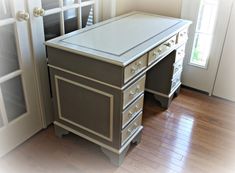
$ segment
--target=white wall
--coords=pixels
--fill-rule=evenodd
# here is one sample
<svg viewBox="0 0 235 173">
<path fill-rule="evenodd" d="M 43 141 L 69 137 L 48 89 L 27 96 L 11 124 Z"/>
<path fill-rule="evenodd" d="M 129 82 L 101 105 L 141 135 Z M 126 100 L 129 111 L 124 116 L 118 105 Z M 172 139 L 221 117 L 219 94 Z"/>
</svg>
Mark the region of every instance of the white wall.
<svg viewBox="0 0 235 173">
<path fill-rule="evenodd" d="M 138 0 L 116 0 L 116 14 L 117 16 L 120 15 L 133 11 L 136 9 L 136 1 Z"/>
<path fill-rule="evenodd" d="M 163 15 L 175 17 L 180 17 L 181 11 L 181 0 L 116 0 L 116 14 L 119 15 L 135 10 L 153 13 L 161 15 Z"/>
</svg>

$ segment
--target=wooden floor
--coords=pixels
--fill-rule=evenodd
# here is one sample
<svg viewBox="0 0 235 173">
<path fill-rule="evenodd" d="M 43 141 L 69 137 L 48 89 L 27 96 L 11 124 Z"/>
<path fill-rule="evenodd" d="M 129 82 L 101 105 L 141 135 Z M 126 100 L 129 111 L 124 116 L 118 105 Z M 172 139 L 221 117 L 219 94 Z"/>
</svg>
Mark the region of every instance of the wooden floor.
<svg viewBox="0 0 235 173">
<path fill-rule="evenodd" d="M 36 135 L 19 147 L 0 160 L 0 173 L 86 173 L 169 173 L 173 172 L 196 173 L 226 173 L 228 172 L 235 173 L 235 104 L 233 103 L 204 95 L 191 90 L 183 89 L 178 97 L 174 99 L 169 109 L 165 110 L 159 108 L 158 103 L 149 95 L 145 96 L 144 116 L 143 121 L 144 127 L 142 141 L 139 145 L 131 147 L 123 164 L 119 168 L 111 165 L 109 161 L 100 150 L 98 146 L 72 134 L 67 135 L 61 139 L 56 137 L 54 134 L 52 126 Z"/>
</svg>

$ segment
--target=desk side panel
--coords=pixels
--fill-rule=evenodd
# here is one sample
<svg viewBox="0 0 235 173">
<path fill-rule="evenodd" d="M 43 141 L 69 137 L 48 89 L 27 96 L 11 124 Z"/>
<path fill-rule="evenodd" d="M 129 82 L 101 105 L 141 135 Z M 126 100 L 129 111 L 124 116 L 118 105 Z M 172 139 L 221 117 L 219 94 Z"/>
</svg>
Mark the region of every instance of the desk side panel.
<svg viewBox="0 0 235 173">
<path fill-rule="evenodd" d="M 120 106 L 122 103 L 122 96 L 121 91 L 113 88 L 102 85 L 98 83 L 69 74 L 52 68 L 50 68 L 50 73 L 55 115 L 54 116 L 54 120 L 94 140 L 109 146 L 116 149 L 120 149 L 120 131 L 122 123 L 121 122 L 121 111 Z"/>
</svg>

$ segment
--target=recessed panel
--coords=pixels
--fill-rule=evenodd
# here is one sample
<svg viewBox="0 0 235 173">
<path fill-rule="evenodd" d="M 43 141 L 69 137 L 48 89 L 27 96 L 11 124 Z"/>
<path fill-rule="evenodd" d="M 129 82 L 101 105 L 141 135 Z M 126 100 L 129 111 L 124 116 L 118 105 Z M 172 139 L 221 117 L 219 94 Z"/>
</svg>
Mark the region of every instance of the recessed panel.
<svg viewBox="0 0 235 173">
<path fill-rule="evenodd" d="M 90 132 L 94 134 L 98 134 L 106 138 L 110 138 L 110 132 L 112 124 L 109 123 L 112 117 L 112 112 L 111 107 L 112 105 L 110 101 L 110 97 L 99 91 L 91 88 L 87 86 L 84 86 L 78 83 L 74 83 L 73 81 L 66 81 L 57 78 L 58 84 L 58 90 L 59 102 L 58 104 L 60 112 L 61 119 L 73 124 L 86 131 Z"/>
<path fill-rule="evenodd" d="M 70 44 L 104 52 L 115 55 L 119 56 L 129 50 L 150 39 L 177 24 L 180 20 L 169 18 L 164 18 L 156 16 L 141 14 L 137 14 L 124 18 L 121 20 L 114 21 L 95 28 L 91 30 L 86 31 L 65 39 L 62 41 Z"/>
</svg>

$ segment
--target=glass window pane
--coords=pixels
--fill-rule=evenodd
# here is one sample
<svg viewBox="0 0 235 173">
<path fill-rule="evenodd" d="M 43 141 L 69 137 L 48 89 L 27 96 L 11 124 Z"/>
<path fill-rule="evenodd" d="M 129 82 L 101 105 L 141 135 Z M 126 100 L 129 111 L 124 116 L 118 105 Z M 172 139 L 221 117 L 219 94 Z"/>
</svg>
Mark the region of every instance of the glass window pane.
<svg viewBox="0 0 235 173">
<path fill-rule="evenodd" d="M 11 12 L 10 1 L 8 0 L 0 0 L 0 20 L 10 18 L 12 17 Z"/>
<path fill-rule="evenodd" d="M 93 5 L 89 6 L 86 6 L 82 8 L 82 28 L 86 27 L 87 26 L 93 25 L 94 23 L 94 18 L 93 9 Z"/>
<path fill-rule="evenodd" d="M 78 19 L 77 15 L 78 17 L 77 13 L 78 15 L 77 9 L 71 9 L 69 10 L 68 10 L 64 12 L 65 26 L 65 33 L 68 33 L 78 29 Z"/>
<path fill-rule="evenodd" d="M 210 34 L 212 32 L 213 32 L 216 16 L 218 2 L 217 1 L 213 1 L 207 2 L 209 0 L 204 0 L 201 5 L 201 9 L 200 10 L 198 19 L 197 32 L 202 32 Z"/>
<path fill-rule="evenodd" d="M 9 122 L 17 118 L 27 112 L 26 107 L 23 88 L 22 84 L 22 80 L 20 76 L 19 76 L 5 82 L 1 84 L 2 93 L 6 111 L 8 120 Z"/>
<path fill-rule="evenodd" d="M 42 8 L 46 10 L 55 8 L 59 7 L 59 0 L 42 0 Z"/>
<path fill-rule="evenodd" d="M 19 69 L 18 55 L 17 54 L 16 41 L 14 27 L 14 25 L 8 25 L 0 27 L 0 37 L 1 35 L 0 44 L 0 77 L 1 77 L 14 71 Z"/>
<path fill-rule="evenodd" d="M 63 0 L 63 5 L 66 6 L 78 3 L 78 0 Z"/>
<path fill-rule="evenodd" d="M 190 62 L 191 63 L 196 65 L 205 67 L 207 63 L 207 58 L 209 55 L 211 43 L 211 36 L 206 34 L 196 34 L 195 41 L 193 49 L 193 53 Z"/>
<path fill-rule="evenodd" d="M 209 58 L 210 52 L 213 36 L 214 29 L 216 21 L 217 12 L 218 4 L 218 0 L 202 0 L 200 6 L 199 14 L 198 16 L 196 29 L 194 41 L 193 49 L 190 61 L 190 64 L 198 66 L 204 68 L 208 65 L 207 64 Z"/>
<path fill-rule="evenodd" d="M 57 37 L 61 35 L 60 32 L 60 15 L 58 12 L 57 14 L 53 14 L 48 16 L 44 16 L 43 19 L 44 26 L 45 40 L 47 40 Z"/>
<path fill-rule="evenodd" d="M 3 127 L 4 123 L 3 124 L 3 119 L 1 113 L 1 109 L 0 111 L 0 128 Z"/>
</svg>

